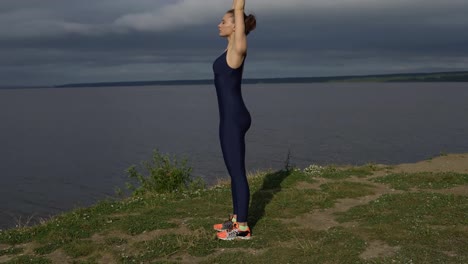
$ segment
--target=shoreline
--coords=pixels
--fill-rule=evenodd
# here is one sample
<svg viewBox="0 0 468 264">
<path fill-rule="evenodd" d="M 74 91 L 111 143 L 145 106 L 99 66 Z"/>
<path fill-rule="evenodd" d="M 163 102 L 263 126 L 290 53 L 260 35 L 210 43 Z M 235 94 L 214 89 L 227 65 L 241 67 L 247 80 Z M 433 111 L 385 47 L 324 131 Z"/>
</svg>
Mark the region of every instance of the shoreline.
<svg viewBox="0 0 468 264">
<path fill-rule="evenodd" d="M 248 224 L 253 226 L 254 237 L 251 241 L 226 243 L 215 240 L 211 229 L 212 221 L 222 221 L 224 213 L 231 206 L 229 185 L 224 180 L 209 188 L 180 193 L 134 196 L 117 200 L 101 201 L 91 207 L 81 208 L 55 216 L 35 226 L 0 231 L 0 262 L 22 263 L 26 258 L 42 263 L 74 263 L 78 261 L 89 263 L 116 263 L 166 261 L 178 263 L 213 263 L 225 258 L 234 261 L 232 252 L 244 252 L 253 263 L 262 263 L 273 256 L 278 259 L 302 262 L 306 260 L 341 262 L 350 258 L 356 261 L 378 263 L 387 261 L 400 262 L 411 258 L 416 263 L 426 258 L 429 251 L 433 259 L 447 263 L 460 263 L 468 259 L 468 254 L 463 249 L 463 244 L 468 243 L 466 213 L 468 202 L 468 153 L 442 155 L 413 163 L 404 163 L 395 165 L 371 164 L 360 166 L 324 166 L 312 165 L 307 168 L 249 173 L 249 182 L 251 186 L 251 213 Z M 282 225 L 290 226 L 280 234 L 274 231 Z M 430 238 L 424 235 L 437 231 Z M 343 247 L 342 243 L 349 244 L 351 248 Z M 245 245 L 252 249 L 245 252 Z"/>
<path fill-rule="evenodd" d="M 444 153 L 430 157 L 429 158 L 413 162 L 405 163 L 386 164 L 382 163 L 374 163 L 374 162 L 359 164 L 352 164 L 342 163 L 344 164 L 334 163 L 325 164 L 322 166 L 335 166 L 340 168 L 344 168 L 356 166 L 363 166 L 367 164 L 371 164 L 384 167 L 390 166 L 398 168 L 398 172 L 405 173 L 403 172 L 411 173 L 423 171 L 442 172 L 448 171 L 468 174 L 468 152 L 464 152 L 460 153 L 450 153 L 448 154 Z M 221 185 L 230 185 L 230 180 L 228 177 L 223 179 L 219 179 L 206 186 L 208 190 Z M 270 169 L 256 170 L 247 172 L 247 177 L 254 177 L 260 174 L 269 172 L 274 169 Z M 90 207 L 104 200 L 120 200 L 129 198 L 128 196 L 124 197 L 119 197 L 114 194 L 113 196 L 107 196 L 107 198 L 98 200 L 88 207 Z M 71 209 L 54 214 L 49 214 L 46 218 L 52 218 L 58 215 L 62 214 L 81 208 L 87 208 L 80 206 L 75 206 Z M 0 231 L 7 231 L 5 230 L 15 229 L 15 227 L 10 227 L 8 228 L 0 229 Z M 41 222 L 44 218 L 42 216 L 37 222 Z M 32 214 L 28 219 L 33 217 L 36 214 Z"/>
</svg>

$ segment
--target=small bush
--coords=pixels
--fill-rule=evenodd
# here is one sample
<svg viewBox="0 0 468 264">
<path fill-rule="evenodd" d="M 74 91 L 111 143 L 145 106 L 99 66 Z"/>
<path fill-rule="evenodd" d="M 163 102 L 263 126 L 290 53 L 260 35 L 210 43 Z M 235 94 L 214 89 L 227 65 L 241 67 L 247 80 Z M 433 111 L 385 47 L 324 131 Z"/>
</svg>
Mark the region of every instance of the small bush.
<svg viewBox="0 0 468 264">
<path fill-rule="evenodd" d="M 130 178 L 135 179 L 140 186 L 138 187 L 134 186 L 133 184 L 127 183 L 127 187 L 132 190 L 134 195 L 138 195 L 148 193 L 164 193 L 179 192 L 187 190 L 200 189 L 206 186 L 201 178 L 192 179 L 190 175 L 192 168 L 187 166 L 187 161 L 185 158 L 179 163 L 174 155 L 172 158 L 167 154 L 161 154 L 157 149 L 153 151 L 152 161 L 145 161 L 141 162 L 142 166 L 146 169 L 147 175 L 140 174 L 134 164 L 126 170 Z"/>
</svg>

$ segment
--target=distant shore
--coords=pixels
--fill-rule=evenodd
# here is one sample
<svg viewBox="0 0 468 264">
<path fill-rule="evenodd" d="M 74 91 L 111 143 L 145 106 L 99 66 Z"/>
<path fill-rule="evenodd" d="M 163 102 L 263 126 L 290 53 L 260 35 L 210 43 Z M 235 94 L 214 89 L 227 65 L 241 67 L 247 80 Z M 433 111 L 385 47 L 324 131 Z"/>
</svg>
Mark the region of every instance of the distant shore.
<svg viewBox="0 0 468 264">
<path fill-rule="evenodd" d="M 338 82 L 350 83 L 355 82 L 468 82 L 468 71 L 455 71 L 453 72 L 442 72 L 420 73 L 389 74 L 369 75 L 326 76 L 324 77 L 292 77 L 270 78 L 258 78 L 244 79 L 243 84 L 282 83 L 315 83 Z M 213 79 L 202 79 L 198 80 L 173 80 L 151 81 L 132 81 L 110 82 L 93 82 L 75 83 L 55 85 L 35 85 L 0 85 L 0 89 L 29 89 L 52 88 L 73 88 L 96 87 L 140 86 L 146 86 L 197 85 L 209 85 L 213 84 Z"/>
<path fill-rule="evenodd" d="M 458 71 L 456 72 L 444 72 L 422 73 L 394 74 L 369 75 L 349 76 L 310 77 L 297 77 L 269 78 L 243 79 L 244 84 L 277 83 L 312 83 L 335 82 L 468 82 L 468 71 Z M 118 86 L 138 86 L 161 85 L 206 85 L 213 84 L 213 79 L 204 79 L 202 80 L 177 80 L 155 81 L 141 81 L 119 82 L 78 83 L 58 85 L 54 86 L 56 88 L 81 87 L 95 87 Z"/>
</svg>

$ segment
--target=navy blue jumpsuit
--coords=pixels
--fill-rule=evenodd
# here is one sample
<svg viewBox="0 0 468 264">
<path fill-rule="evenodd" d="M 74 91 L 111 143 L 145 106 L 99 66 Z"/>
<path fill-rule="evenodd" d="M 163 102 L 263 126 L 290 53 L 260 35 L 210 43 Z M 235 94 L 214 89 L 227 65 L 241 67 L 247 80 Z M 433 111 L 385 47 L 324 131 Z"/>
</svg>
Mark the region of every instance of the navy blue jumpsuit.
<svg viewBox="0 0 468 264">
<path fill-rule="evenodd" d="M 233 213 L 237 215 L 237 222 L 247 222 L 250 193 L 245 170 L 245 135 L 251 124 L 251 117 L 245 105 L 242 97 L 241 88 L 243 69 L 245 58 L 240 67 L 236 69 L 232 69 L 227 63 L 227 51 L 226 51 L 213 62 L 214 79 L 218 102 L 220 120 L 219 129 L 220 142 L 224 160 L 231 179 L 231 185 L 233 205 Z"/>
</svg>

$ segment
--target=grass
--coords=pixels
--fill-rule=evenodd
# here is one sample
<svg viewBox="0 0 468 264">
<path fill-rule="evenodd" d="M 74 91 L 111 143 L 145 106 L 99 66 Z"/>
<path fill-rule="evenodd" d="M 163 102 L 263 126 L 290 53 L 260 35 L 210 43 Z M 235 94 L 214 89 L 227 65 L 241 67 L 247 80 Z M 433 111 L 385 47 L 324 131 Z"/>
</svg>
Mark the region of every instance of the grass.
<svg viewBox="0 0 468 264">
<path fill-rule="evenodd" d="M 310 175 L 329 179 L 334 179 L 336 180 L 341 179 L 345 179 L 353 176 L 358 177 L 364 177 L 372 175 L 374 171 L 376 171 L 379 169 L 375 165 L 371 164 L 368 165 L 348 168 L 342 168 L 332 165 L 324 167 L 316 166 L 312 166 L 306 169 L 306 173 L 310 168 Z"/>
<path fill-rule="evenodd" d="M 403 249 L 397 253 L 396 259 L 411 259 L 416 263 L 454 263 L 463 263 L 458 261 L 466 261 L 468 257 L 466 250 L 468 243 L 468 232 L 466 228 L 468 224 L 468 197 L 426 192 L 408 193 L 394 195 L 386 195 L 365 205 L 355 207 L 344 213 L 338 214 L 337 220 L 341 222 L 355 221 L 359 223 L 359 227 L 354 232 L 371 238 L 371 239 L 384 241 L 390 245 L 398 246 Z"/>
<path fill-rule="evenodd" d="M 140 189 L 131 196 L 120 200 L 106 200 L 88 208 L 82 208 L 56 216 L 38 225 L 0 231 L 0 262 L 11 263 L 106 263 L 179 263 L 185 261 L 197 263 L 218 263 L 222 262 L 245 263 L 306 263 L 468 263 L 468 219 L 468 197 L 446 193 L 435 193 L 430 190 L 466 185 L 466 175 L 453 173 L 442 174 L 435 173 L 393 174 L 376 178 L 372 175 L 378 169 L 373 164 L 359 167 L 313 166 L 303 170 L 287 166 L 284 170 L 259 172 L 250 176 L 251 200 L 249 211 L 249 224 L 253 232 L 253 240 L 228 242 L 216 240 L 212 225 L 217 222 L 224 221 L 231 208 L 230 184 L 221 184 L 208 189 L 175 184 L 177 191 L 155 191 L 155 186 L 148 184 L 154 191 Z M 361 257 L 375 240 L 394 250 L 382 255 L 376 254 L 369 258 Z M 331 224 L 329 230 L 318 229 L 307 218 Z M 409 192 L 391 193 L 391 188 L 406 190 L 413 188 L 424 188 L 425 192 Z M 373 185 L 373 181 L 388 185 L 389 194 L 377 193 L 382 190 Z M 350 207 L 336 210 L 335 204 L 345 198 Z M 359 198 L 376 195 L 374 200 L 363 204 Z M 304 182 L 310 183 L 306 187 L 296 188 Z M 56 256 L 67 256 L 68 262 Z"/>
<path fill-rule="evenodd" d="M 433 189 L 439 189 L 450 188 L 459 185 L 468 184 L 468 174 L 463 174 L 451 172 L 440 172 L 436 173 L 430 172 L 422 172 L 418 173 L 412 173 L 414 174 L 402 173 L 392 174 L 373 180 L 377 182 L 390 184 L 393 188 L 401 190 L 408 190 L 412 188 Z"/>
</svg>

